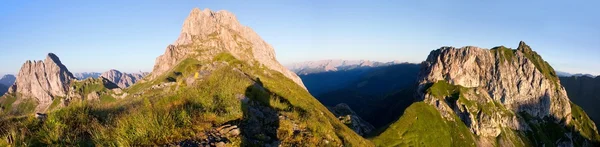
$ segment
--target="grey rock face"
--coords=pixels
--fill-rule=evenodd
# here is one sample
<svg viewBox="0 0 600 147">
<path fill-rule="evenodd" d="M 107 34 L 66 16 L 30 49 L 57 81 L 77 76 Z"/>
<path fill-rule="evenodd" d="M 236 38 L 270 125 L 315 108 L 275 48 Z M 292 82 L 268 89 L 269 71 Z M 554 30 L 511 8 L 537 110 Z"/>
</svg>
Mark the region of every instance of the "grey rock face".
<svg viewBox="0 0 600 147">
<path fill-rule="evenodd" d="M 375 128 L 374 126 L 369 123 L 358 116 L 347 104 L 341 103 L 333 107 L 329 107 L 329 110 L 336 116 L 337 116 L 340 121 L 345 124 L 355 132 L 360 135 L 364 136 L 372 132 Z"/>
<path fill-rule="evenodd" d="M 67 95 L 71 81 L 75 79 L 71 72 L 66 68 L 55 54 L 49 53 L 44 61 L 28 61 L 24 63 L 18 74 L 15 82 L 8 91 L 8 93 L 14 93 L 21 94 L 25 98 L 34 98 L 38 103 L 35 112 L 44 112 L 52 102 L 55 97 L 63 97 Z"/>
<path fill-rule="evenodd" d="M 570 101 L 565 90 L 558 82 L 551 79 L 556 77 L 549 77 L 537 69 L 533 61 L 526 56 L 524 52 L 533 52 L 522 41 L 518 50 L 510 50 L 511 56 L 502 56 L 500 51 L 496 51 L 469 46 L 461 48 L 445 47 L 431 52 L 426 61 L 422 63 L 423 67 L 419 77 L 419 95 L 426 102 L 436 107 L 446 119 L 453 120 L 450 114 L 457 113 L 474 134 L 484 136 L 499 136 L 501 127 L 505 127 L 517 130 L 528 130 L 527 126 L 519 125 L 519 118 L 514 114 L 525 113 L 538 118 L 551 117 L 558 121 L 562 119 L 568 124 L 571 120 L 571 110 Z M 481 113 L 481 110 L 469 109 L 469 105 L 458 100 L 455 104 L 448 105 L 445 101 L 423 92 L 428 84 L 437 82 L 437 81 L 444 80 L 453 85 L 457 85 L 471 89 L 464 92 L 464 98 L 479 105 L 508 110 L 490 114 Z"/>
<path fill-rule="evenodd" d="M 211 61 L 215 55 L 225 52 L 230 53 L 239 60 L 248 62 L 251 66 L 264 66 L 270 69 L 280 72 L 304 88 L 302 82 L 298 76 L 280 64 L 275 58 L 274 48 L 261 39 L 261 37 L 250 28 L 240 24 L 232 13 L 223 10 L 215 12 L 208 9 L 202 10 L 194 8 L 184 23 L 180 36 L 173 44 L 168 46 L 164 54 L 158 57 L 152 73 L 148 76 L 150 80 L 154 79 L 170 70 L 182 60 L 189 57 L 195 58 L 201 61 Z"/>
<path fill-rule="evenodd" d="M 116 70 L 113 69 L 103 73 L 100 77 L 103 77 L 116 84 L 121 88 L 125 88 L 130 86 L 134 84 L 138 81 L 144 78 L 147 74 L 148 73 L 123 73 L 117 70 Z"/>
</svg>

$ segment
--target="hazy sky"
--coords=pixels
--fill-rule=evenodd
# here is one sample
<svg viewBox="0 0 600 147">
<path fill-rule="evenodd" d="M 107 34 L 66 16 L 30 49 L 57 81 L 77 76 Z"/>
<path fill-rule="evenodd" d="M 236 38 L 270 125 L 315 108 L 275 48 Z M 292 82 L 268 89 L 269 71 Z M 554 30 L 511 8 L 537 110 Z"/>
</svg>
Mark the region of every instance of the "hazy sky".
<svg viewBox="0 0 600 147">
<path fill-rule="evenodd" d="M 241 23 L 251 27 L 269 43 L 275 47 L 278 60 L 284 64 L 294 62 L 325 59 L 365 59 L 381 61 L 398 60 L 412 62 L 419 62 L 425 59 L 431 50 L 444 46 L 463 46 L 470 45 L 488 48 L 501 45 L 516 48 L 519 41 L 524 40 L 557 70 L 575 73 L 585 73 L 600 74 L 600 13 L 596 9 L 600 4 L 598 0 L 580 1 L 496 1 L 466 0 L 451 1 L 447 0 L 433 1 L 412 0 L 404 1 L 336 1 L 304 0 L 295 2 L 278 0 L 268 1 L 235 1 L 213 0 L 193 1 L 175 0 L 114 1 L 62 0 L 58 1 L 38 0 L 1 0 L 0 5 L 0 74 L 17 73 L 21 65 L 27 60 L 42 60 L 48 52 L 55 52 L 72 72 L 96 71 L 102 72 L 113 68 L 128 72 L 151 71 L 156 58 L 164 52 L 167 45 L 174 42 L 178 36 L 183 22 L 193 7 L 208 8 L 215 10 L 228 10 L 236 14 Z"/>
</svg>

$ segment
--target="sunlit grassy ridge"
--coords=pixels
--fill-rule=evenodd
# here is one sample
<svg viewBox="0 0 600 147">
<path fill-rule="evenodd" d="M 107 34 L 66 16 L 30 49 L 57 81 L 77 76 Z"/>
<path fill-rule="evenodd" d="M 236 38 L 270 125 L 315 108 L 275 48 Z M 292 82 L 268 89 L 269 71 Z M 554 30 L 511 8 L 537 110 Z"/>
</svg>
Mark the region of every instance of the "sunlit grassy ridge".
<svg viewBox="0 0 600 147">
<path fill-rule="evenodd" d="M 422 102 L 417 102 L 408 107 L 402 117 L 398 121 L 394 123 L 384 132 L 379 136 L 373 139 L 373 142 L 378 146 L 476 146 L 473 136 L 461 121 L 446 121 L 434 107 Z"/>
<path fill-rule="evenodd" d="M 492 144 L 496 146 L 503 146 L 507 145 L 518 146 L 555 146 L 557 141 L 569 139 L 569 133 L 572 138 L 576 146 L 585 146 L 586 140 L 596 143 L 600 140 L 596 129 L 593 123 L 581 108 L 576 105 L 571 103 L 573 121 L 567 125 L 555 122 L 555 119 L 549 117 L 543 118 L 535 118 L 526 113 L 515 113 L 507 109 L 501 104 L 495 101 L 484 103 L 468 100 L 467 96 L 483 97 L 475 92 L 476 88 L 468 88 L 457 85 L 453 85 L 443 80 L 427 85 L 425 92 L 435 98 L 439 99 L 440 103 L 446 103 L 462 106 L 467 109 L 471 116 L 477 116 L 481 114 L 490 116 L 497 115 L 504 116 L 509 118 L 515 116 L 520 119 L 521 123 L 532 129 L 528 130 L 513 130 L 509 128 L 501 128 L 500 136 L 493 138 L 483 138 L 472 134 L 467 127 L 455 113 L 450 114 L 456 121 L 447 120 L 443 118 L 435 107 L 421 102 L 415 103 L 409 107 L 398 121 L 394 123 L 384 132 L 373 140 L 377 146 L 474 146 L 474 140 L 495 140 Z M 469 138 L 453 138 L 448 140 L 448 138 L 457 136 L 472 136 Z M 462 140 L 460 142 L 450 142 L 450 141 Z M 456 130 L 448 130 L 453 127 Z M 449 133 L 457 133 L 452 135 Z"/>
<path fill-rule="evenodd" d="M 269 142 L 247 142 L 246 139 L 251 138 L 259 140 L 266 137 L 277 138 L 282 146 L 336 146 L 340 145 L 357 146 L 373 146 L 370 142 L 360 137 L 341 123 L 322 105 L 305 90 L 281 74 L 257 65 L 250 66 L 226 54 L 220 54 L 211 61 L 198 61 L 190 58 L 183 61 L 171 71 L 155 81 L 149 81 L 135 85 L 125 91 L 140 93 L 137 97 L 131 97 L 104 103 L 82 101 L 49 113 L 46 121 L 39 121 L 31 116 L 21 117 L 4 117 L 0 122 L 0 126 L 4 131 L 0 132 L 1 138 L 13 138 L 10 142 L 5 139 L 0 140 L 0 145 L 49 145 L 70 146 L 85 145 L 108 146 L 148 146 L 174 144 L 181 141 L 200 139 L 201 134 L 213 128 L 226 124 L 238 125 L 243 129 L 249 122 L 248 118 L 255 114 L 248 112 L 249 107 L 257 107 L 274 110 L 279 115 L 274 118 L 286 118 L 277 120 L 276 134 L 259 134 L 255 136 L 241 136 L 228 138 L 231 146 L 250 145 L 261 146 Z M 157 89 L 150 88 L 163 82 L 172 82 L 176 84 Z M 201 71 L 211 71 L 197 79 L 193 78 Z M 243 99 L 248 99 L 246 104 Z"/>
</svg>

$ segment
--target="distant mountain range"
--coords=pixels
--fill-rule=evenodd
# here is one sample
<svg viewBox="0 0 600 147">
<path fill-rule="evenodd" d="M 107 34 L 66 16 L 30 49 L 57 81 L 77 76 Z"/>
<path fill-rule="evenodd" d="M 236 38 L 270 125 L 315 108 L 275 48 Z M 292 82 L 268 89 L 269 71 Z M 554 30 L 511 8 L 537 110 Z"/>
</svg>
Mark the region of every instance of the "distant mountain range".
<svg viewBox="0 0 600 147">
<path fill-rule="evenodd" d="M 73 73 L 74 77 L 80 80 L 86 79 L 89 78 L 97 78 L 103 73 L 95 72 L 82 72 L 80 73 Z"/>
<path fill-rule="evenodd" d="M 575 74 L 574 74 L 566 72 L 558 71 L 556 71 L 556 72 L 559 77 L 569 77 L 573 76 L 576 77 L 580 77 L 584 76 L 593 78 L 597 76 L 590 74 L 579 73 Z"/>
<path fill-rule="evenodd" d="M 120 87 L 120 88 L 124 88 L 128 87 L 132 85 L 143 78 L 144 77 L 150 73 L 145 72 L 139 73 L 124 73 L 114 69 L 112 69 L 108 71 L 101 74 L 100 77 L 103 77 L 114 83 Z"/>
<path fill-rule="evenodd" d="M 1 78 L 0 79 L 0 96 L 1 96 L 8 91 L 9 87 L 12 86 L 16 79 L 16 77 L 14 75 L 8 74 L 6 75 L 5 75 Z"/>
<path fill-rule="evenodd" d="M 299 75 L 305 75 L 313 73 L 319 73 L 333 71 L 340 71 L 366 67 L 374 67 L 390 65 L 402 63 L 398 61 L 384 62 L 380 62 L 367 60 L 321 60 L 317 61 L 310 61 L 288 64 L 290 65 L 286 65 L 287 68 Z"/>
</svg>

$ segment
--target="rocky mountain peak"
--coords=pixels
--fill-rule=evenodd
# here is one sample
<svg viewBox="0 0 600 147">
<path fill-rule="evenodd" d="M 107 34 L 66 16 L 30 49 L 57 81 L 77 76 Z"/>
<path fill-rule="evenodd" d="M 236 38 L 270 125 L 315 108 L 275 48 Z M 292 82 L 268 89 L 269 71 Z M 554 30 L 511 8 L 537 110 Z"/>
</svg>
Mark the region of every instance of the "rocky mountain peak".
<svg viewBox="0 0 600 147">
<path fill-rule="evenodd" d="M 154 79 L 170 70 L 181 61 L 186 58 L 194 58 L 201 61 L 210 61 L 220 53 L 229 53 L 237 59 L 245 62 L 252 66 L 263 66 L 281 73 L 285 76 L 291 79 L 299 85 L 304 87 L 303 83 L 297 75 L 287 69 L 278 62 L 275 57 L 275 52 L 272 46 L 268 44 L 255 32 L 251 28 L 241 25 L 233 13 L 222 10 L 216 12 L 208 9 L 202 10 L 195 8 L 190 13 L 186 20 L 184 21 L 181 33 L 179 37 L 173 44 L 168 46 L 164 54 L 158 57 L 153 71 L 149 78 L 150 80 Z"/>
<path fill-rule="evenodd" d="M 432 52 L 424 63 L 419 78 L 421 98 L 427 103 L 436 107 L 445 118 L 453 120 L 452 114 L 457 114 L 466 125 L 471 129 L 474 134 L 486 136 L 496 136 L 501 132 L 501 128 L 506 127 L 517 130 L 524 130 L 528 128 L 521 124 L 517 115 L 500 115 L 491 113 L 487 114 L 480 109 L 496 109 L 500 113 L 525 114 L 537 118 L 553 117 L 555 121 L 563 120 L 568 124 L 571 120 L 571 106 L 565 90 L 558 82 L 553 69 L 534 52 L 524 42 L 520 42 L 518 50 L 502 47 L 498 47 L 490 50 L 471 46 L 462 48 L 444 47 Z M 493 103 L 496 108 L 483 107 Z M 444 99 L 450 97 L 450 100 Z"/>
<path fill-rule="evenodd" d="M 520 41 L 519 45 L 517 49 L 518 50 L 525 53 L 526 52 L 531 52 L 532 50 L 524 41 Z"/>
<path fill-rule="evenodd" d="M 115 69 L 112 69 L 108 71 L 101 74 L 100 77 L 106 78 L 107 79 L 113 83 L 117 84 L 119 88 L 125 88 L 130 86 L 143 79 L 147 74 L 145 73 L 124 73 L 120 71 Z"/>
<path fill-rule="evenodd" d="M 8 93 L 13 93 L 20 94 L 24 98 L 33 98 L 38 102 L 38 106 L 36 108 L 36 112 L 44 112 L 52 102 L 55 97 L 62 97 L 66 96 L 71 80 L 76 79 L 73 75 L 54 53 L 49 53 L 44 61 L 36 61 L 34 62 L 30 60 L 26 61 L 21 68 L 16 78 L 15 82 L 8 91 Z"/>
</svg>

